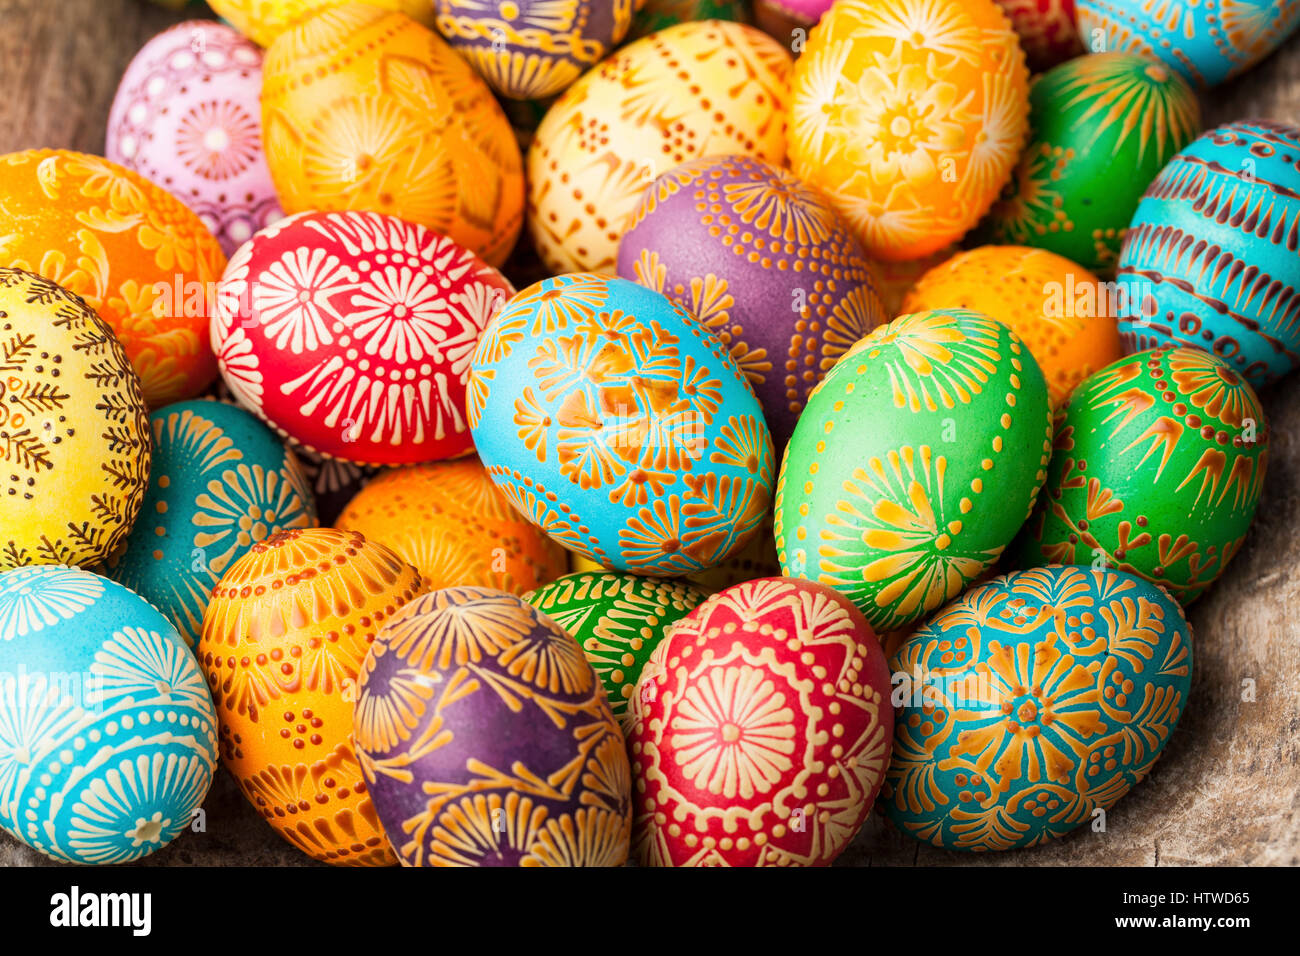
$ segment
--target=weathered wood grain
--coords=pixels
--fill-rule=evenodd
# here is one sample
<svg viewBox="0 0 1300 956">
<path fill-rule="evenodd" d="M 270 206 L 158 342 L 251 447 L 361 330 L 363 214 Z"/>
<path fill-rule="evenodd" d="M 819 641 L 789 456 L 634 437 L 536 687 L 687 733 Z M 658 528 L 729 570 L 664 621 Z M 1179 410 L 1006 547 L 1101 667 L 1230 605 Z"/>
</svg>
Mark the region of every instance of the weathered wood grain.
<svg viewBox="0 0 1300 956">
<path fill-rule="evenodd" d="M 1300 493 L 1300 374 L 1263 395 L 1272 428 L 1272 461 L 1255 529 L 1223 580 L 1191 610 L 1196 656 L 1192 701 L 1152 776 L 1110 811 L 1105 834 L 1083 830 L 1060 842 L 1032 850 L 978 857 L 936 851 L 901 835 L 878 819 L 871 820 L 839 865 L 916 865 L 939 864 L 1053 865 L 1300 864 Z M 37 146 L 102 151 L 107 113 L 119 78 L 135 51 L 153 34 L 187 16 L 135 0 L 0 0 L 0 153 Z M 141 863 L 145 865 L 317 865 L 277 837 L 241 797 L 229 775 L 221 771 L 206 804 L 206 832 L 189 834 Z M 1202 97 L 1207 126 L 1249 116 L 1300 122 L 1300 36 L 1249 74 Z M 39 865 L 44 858 L 0 834 L 0 865 Z M 1243 700 L 1244 681 L 1254 681 L 1255 701 Z"/>
</svg>

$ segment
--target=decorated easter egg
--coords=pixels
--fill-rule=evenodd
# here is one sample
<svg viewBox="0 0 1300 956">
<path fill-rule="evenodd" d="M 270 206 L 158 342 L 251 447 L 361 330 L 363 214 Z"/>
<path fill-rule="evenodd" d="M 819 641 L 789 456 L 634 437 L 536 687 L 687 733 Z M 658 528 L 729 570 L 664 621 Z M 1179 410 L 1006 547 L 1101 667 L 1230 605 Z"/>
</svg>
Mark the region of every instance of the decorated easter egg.
<svg viewBox="0 0 1300 956">
<path fill-rule="evenodd" d="M 256 544 L 224 573 L 206 610 L 198 656 L 217 707 L 221 759 L 253 806 L 283 838 L 315 859 L 339 865 L 391 865 L 394 861 L 353 748 L 353 706 L 363 659 L 378 630 L 423 589 L 418 573 L 390 550 L 355 533 L 326 529 L 286 530 Z"/>
<path fill-rule="evenodd" d="M 210 786 L 217 761 L 216 716 L 197 660 L 169 622 L 144 599 L 117 583 L 81 569 L 54 565 L 7 570 L 0 574 L 0 825 L 13 836 L 55 860 L 83 864 L 118 864 L 145 857 L 189 830 Z"/>
<path fill-rule="evenodd" d="M 50 281 L 21 270 L 0 267 L 0 352 L 5 359 L 0 374 L 0 442 L 5 451 L 4 494 L 0 494 L 0 570 L 34 564 L 98 565 L 122 542 L 136 522 L 149 479 L 151 455 L 149 424 L 139 379 L 110 328 L 81 299 Z"/>
<path fill-rule="evenodd" d="M 680 23 L 707 20 L 723 20 L 745 22 L 747 18 L 744 0 L 645 0 L 635 13 L 626 40 L 631 41 Z"/>
<path fill-rule="evenodd" d="M 170 193 L 133 172 L 101 158 L 64 150 L 34 150 L 0 156 L 0 180 L 4 185 L 4 235 L 0 247 L 0 267 L 14 267 L 39 274 L 82 298 L 112 329 L 138 373 L 145 400 L 153 407 L 202 393 L 215 376 L 215 362 L 207 339 L 212 290 L 227 262 L 218 243 L 199 218 Z"/>
<path fill-rule="evenodd" d="M 643 190 L 662 172 L 701 156 L 747 153 L 780 165 L 784 156 L 784 116 L 791 59 L 787 49 L 754 28 L 734 22 L 711 20 L 678 24 L 623 47 L 570 86 L 544 117 L 528 153 L 528 224 L 538 252 L 553 273 L 589 271 L 613 274 L 620 237 L 629 227 Z"/>
<path fill-rule="evenodd" d="M 211 335 L 222 375 L 237 399 L 295 441 L 325 455 L 367 464 L 401 464 L 453 457 L 472 449 L 464 411 L 470 356 L 489 318 L 514 291 L 500 273 L 448 238 L 391 216 L 352 212 L 299 214 L 268 227 L 238 251 L 222 278 Z"/>
<path fill-rule="evenodd" d="M 666 866 L 814 866 L 830 864 L 852 840 L 867 817 L 888 763 L 894 718 L 885 659 L 870 625 L 847 598 L 830 588 L 804 580 L 771 577 L 741 584 L 715 595 L 673 626 L 645 664 L 632 704 L 632 727 L 628 736 L 635 782 L 634 851 L 642 864 Z"/>
<path fill-rule="evenodd" d="M 1056 414 L 1054 452 L 1041 498 L 1020 539 L 1021 567 L 1051 564 L 1105 564 L 1159 583 L 1183 604 L 1189 604 L 1217 578 L 1241 546 L 1255 513 L 1267 465 L 1269 433 L 1264 414 L 1253 388 L 1222 359 L 1199 349 L 1165 347 L 1131 355 L 1090 376 Z"/>
<path fill-rule="evenodd" d="M 454 50 L 459 51 L 496 92 L 509 98 L 530 99 L 553 96 L 563 91 L 623 40 L 631 24 L 637 0 L 573 0 L 560 6 L 549 0 L 510 0 L 504 4 L 482 0 L 431 0 L 437 13 L 436 26 Z"/>
<path fill-rule="evenodd" d="M 736 584 L 762 577 L 780 576 L 781 572 L 770 521 L 764 521 L 763 525 L 745 546 L 734 552 L 717 565 L 685 576 L 682 580 L 686 581 L 711 594 Z M 578 553 L 570 552 L 570 561 L 573 572 L 602 572 L 602 565 Z"/>
<path fill-rule="evenodd" d="M 579 644 L 605 688 L 614 715 L 628 730 L 629 703 L 645 662 L 671 626 L 709 596 L 702 590 L 680 580 L 648 578 L 629 574 L 597 572 L 568 574 L 525 595 L 525 599 L 557 624 Z"/>
<path fill-rule="evenodd" d="M 812 388 L 847 349 L 885 319 L 861 245 L 820 195 L 784 170 L 749 156 L 713 156 L 694 160 L 661 175 L 645 192 L 618 247 L 618 274 L 660 292 L 687 309 L 726 346 L 754 389 L 777 448 L 783 448 Z"/>
<path fill-rule="evenodd" d="M 1027 344 L 1045 377 L 1053 406 L 1059 405 L 1083 379 L 1122 356 L 1115 314 L 1116 294 L 1096 276 L 1064 258 L 1044 250 L 1017 246 L 984 246 L 960 253 L 925 274 L 905 296 L 902 311 L 909 313 L 952 307 L 985 313 L 1011 328 Z"/>
<path fill-rule="evenodd" d="M 474 440 L 488 473 L 517 509 L 568 549 L 594 559 L 605 568 L 659 576 L 680 576 L 715 566 L 743 547 L 762 525 L 769 509 L 775 463 L 771 439 L 756 397 L 727 350 L 685 310 L 658 293 L 626 280 L 585 273 L 550 278 L 514 296 L 489 324 L 474 354 L 467 413 Z"/>
<path fill-rule="evenodd" d="M 198 215 L 228 256 L 256 232 L 282 215 L 262 148 L 260 103 L 262 51 L 234 30 L 208 21 L 189 21 L 177 25 L 150 40 L 134 58 L 121 81 L 110 112 L 105 156 L 167 189 Z"/>
<path fill-rule="evenodd" d="M 1300 6 L 1292 0 L 1223 0 L 1213 3 L 1173 2 L 1162 0 L 1077 0 L 1077 20 L 1079 31 L 1094 49 L 1117 50 L 1159 59 L 1200 88 L 1211 87 L 1246 70 L 1277 48 L 1300 24 Z"/>
<path fill-rule="evenodd" d="M 1165 66 L 1134 54 L 1102 53 L 1075 58 L 1052 69 L 1035 82 L 1031 95 L 1032 134 L 1005 194 L 980 228 L 979 238 L 992 243 L 1029 245 L 1047 249 L 1104 275 L 1113 274 L 1126 227 L 1146 187 L 1175 152 L 1191 141 L 1200 130 L 1200 109 L 1194 94 L 1185 81 Z"/>
<path fill-rule="evenodd" d="M 369 539 L 384 544 L 418 570 L 427 589 L 461 586 L 487 587 L 518 593 L 529 591 L 567 573 L 567 552 L 515 509 L 508 499 L 499 491 L 476 456 L 382 471 L 350 502 L 336 521 L 337 528 L 358 531 Z"/>
<path fill-rule="evenodd" d="M 1038 845 L 1094 821 L 1098 810 L 1107 811 L 1150 771 L 1177 724 L 1189 695 L 1192 664 L 1191 631 L 1178 604 L 1163 589 L 1113 569 L 1056 566 L 1006 574 L 974 589 L 940 611 L 900 647 L 889 661 L 905 700 L 895 718 L 893 752 L 879 804 L 900 832 L 947 850 L 991 851 Z"/>
<path fill-rule="evenodd" d="M 851 598 L 878 632 L 903 628 L 951 600 L 997 561 L 1031 511 L 1051 456 L 1052 422 L 1047 386 L 1040 368 L 1018 334 L 982 313 L 953 309 L 905 315 L 876 330 L 845 354 L 810 398 L 782 462 L 774 507 L 776 544 L 784 574 L 827 584 Z"/>
<path fill-rule="evenodd" d="M 153 462 L 139 522 L 118 551 L 109 558 L 106 573 L 152 602 L 172 623 L 190 646 L 197 646 L 208 598 L 225 571 L 255 544 L 284 529 L 314 527 L 316 520 L 312 495 L 295 457 L 267 427 L 245 410 L 219 402 L 196 400 L 166 406 L 152 414 Z"/>
<path fill-rule="evenodd" d="M 788 149 L 793 173 L 824 192 L 872 256 L 886 261 L 925 256 L 959 239 L 986 212 L 1009 177 L 1027 133 L 1028 73 L 1016 35 L 993 0 L 840 0 L 811 32 L 793 72 Z"/>
<path fill-rule="evenodd" d="M 366 658 L 355 710 L 357 750 L 383 824 L 404 866 L 621 866 L 627 859 L 631 825 L 630 771 L 624 741 L 600 681 L 572 636 L 517 596 L 492 589 L 468 587 L 437 590 L 420 597 L 387 621 Z"/>
<path fill-rule="evenodd" d="M 347 5 L 347 0 L 208 0 L 212 9 L 238 29 L 243 34 L 262 46 L 268 46 L 279 36 L 291 27 L 325 9 Z M 431 0 L 364 0 L 371 6 L 389 11 L 398 11 L 430 27 L 436 22 Z"/>
<path fill-rule="evenodd" d="M 447 236 L 495 266 L 504 261 L 521 230 L 523 211 L 522 159 L 511 126 L 484 81 L 436 33 L 403 15 L 360 2 L 330 7 L 286 31 L 268 50 L 264 69 L 263 120 L 270 171 L 287 212 L 361 210 L 396 216 Z"/>
<path fill-rule="evenodd" d="M 1228 124 L 1204 134 L 1170 161 L 1146 190 L 1130 225 L 1120 257 L 1118 278 L 1123 308 L 1119 316 L 1123 341 L 1130 352 L 1172 342 L 1213 351 L 1258 388 L 1290 372 L 1300 353 L 1300 126 L 1255 120 Z"/>
<path fill-rule="evenodd" d="M 1040 72 L 1083 53 L 1084 48 L 1075 25 L 1075 12 L 1076 0 L 994 0 L 1009 19 L 1019 39 L 1031 71 Z"/>
</svg>

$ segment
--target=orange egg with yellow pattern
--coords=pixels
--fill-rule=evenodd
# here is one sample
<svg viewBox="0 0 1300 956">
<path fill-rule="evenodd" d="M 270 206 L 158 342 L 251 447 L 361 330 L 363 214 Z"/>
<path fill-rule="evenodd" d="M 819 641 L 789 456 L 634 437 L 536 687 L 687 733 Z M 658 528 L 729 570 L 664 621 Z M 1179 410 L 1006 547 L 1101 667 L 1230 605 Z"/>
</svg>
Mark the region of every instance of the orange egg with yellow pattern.
<svg viewBox="0 0 1300 956">
<path fill-rule="evenodd" d="M 80 297 L 112 328 L 139 376 L 145 403 L 154 408 L 201 394 L 217 374 L 208 334 L 211 293 L 227 262 L 218 242 L 197 216 L 170 193 L 135 173 L 105 159 L 67 150 L 32 150 L 0 156 L 0 265 L 41 275 Z"/>
<path fill-rule="evenodd" d="M 1094 372 L 1123 357 L 1113 302 L 1116 287 L 1066 258 L 1044 250 L 1020 246 L 983 246 L 959 253 L 926 273 L 903 298 L 902 314 L 954 308 L 983 312 L 1011 328 L 1025 342 L 1044 373 L 1053 407 L 1059 406 L 1078 384 Z"/>
<path fill-rule="evenodd" d="M 212 9 L 248 38 L 264 47 L 296 23 L 332 6 L 338 6 L 348 0 L 207 0 Z M 370 5 L 387 10 L 400 11 L 432 28 L 435 24 L 435 13 L 432 0 L 365 0 Z M 174 2 L 173 6 L 180 6 L 182 2 Z"/>
<path fill-rule="evenodd" d="M 254 807 L 282 837 L 315 859 L 338 865 L 378 866 L 395 864 L 353 749 L 353 707 L 361 664 L 378 630 L 403 606 L 424 590 L 419 573 L 389 549 L 357 533 L 326 529 L 285 530 L 259 543 L 231 566 L 215 587 L 205 615 L 198 656 L 217 707 L 220 757 Z"/>
<path fill-rule="evenodd" d="M 522 156 L 510 124 L 485 82 L 434 31 L 404 15 L 358 2 L 329 7 L 281 33 L 266 53 L 262 99 L 262 116 L 269 170 L 286 213 L 356 210 L 392 215 L 450 238 L 498 267 L 512 250 L 523 224 L 524 188 Z"/>
<path fill-rule="evenodd" d="M 379 474 L 348 504 L 336 522 L 336 528 L 361 532 L 370 540 L 385 544 L 417 569 L 429 590 L 451 587 L 487 587 L 522 594 L 568 573 L 567 551 L 517 511 L 493 483 L 477 457 L 390 469 Z"/>
</svg>

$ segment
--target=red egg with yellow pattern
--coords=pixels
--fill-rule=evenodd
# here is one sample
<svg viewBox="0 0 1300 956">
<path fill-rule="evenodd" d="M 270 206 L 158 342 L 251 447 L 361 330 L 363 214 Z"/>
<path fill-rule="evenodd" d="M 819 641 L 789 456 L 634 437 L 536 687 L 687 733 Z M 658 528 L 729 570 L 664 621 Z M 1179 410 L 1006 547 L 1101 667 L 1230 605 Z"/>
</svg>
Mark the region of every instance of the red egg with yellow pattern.
<svg viewBox="0 0 1300 956">
<path fill-rule="evenodd" d="M 473 450 L 465 408 L 470 360 L 484 327 L 514 290 L 500 272 L 449 238 L 390 215 L 352 211 L 298 214 L 260 231 L 231 259 L 220 285 L 210 333 L 222 376 L 237 400 L 309 452 L 363 465 L 401 465 L 458 457 Z"/>
<path fill-rule="evenodd" d="M 798 578 L 765 578 L 736 585 L 713 596 L 675 624 L 646 664 L 633 697 L 629 743 L 635 783 L 634 851 L 642 864 L 656 866 L 818 866 L 830 864 L 851 842 L 866 819 L 886 771 L 894 724 L 887 664 L 872 628 L 853 604 L 833 589 Z"/>
</svg>

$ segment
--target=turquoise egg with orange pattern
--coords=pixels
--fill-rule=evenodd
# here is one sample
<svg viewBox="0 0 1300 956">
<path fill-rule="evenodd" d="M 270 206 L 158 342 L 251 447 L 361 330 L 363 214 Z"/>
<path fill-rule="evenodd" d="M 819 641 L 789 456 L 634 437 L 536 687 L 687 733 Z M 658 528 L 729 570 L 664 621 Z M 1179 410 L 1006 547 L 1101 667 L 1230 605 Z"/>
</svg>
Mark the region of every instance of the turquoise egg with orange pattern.
<svg viewBox="0 0 1300 956">
<path fill-rule="evenodd" d="M 684 308 L 655 291 L 625 280 L 589 272 L 550 277 L 513 296 L 488 324 L 473 355 L 467 413 L 476 448 L 493 481 L 518 510 L 565 547 L 607 569 L 654 576 L 688 575 L 714 567 L 741 549 L 760 531 L 769 514 L 775 470 L 772 441 L 756 395 L 726 348 Z"/>
<path fill-rule="evenodd" d="M 939 612 L 900 646 L 890 661 L 897 705 L 893 752 L 879 804 L 897 829 L 920 841 L 948 850 L 984 852 L 1035 846 L 1096 821 L 1148 774 L 1176 727 L 1188 699 L 1193 662 L 1191 630 L 1177 601 L 1159 586 L 1119 570 L 1074 566 L 1051 566 L 1009 573 L 971 590 Z"/>
<path fill-rule="evenodd" d="M 225 402 L 199 399 L 163 406 L 150 416 L 155 452 L 149 484 L 137 523 L 121 548 L 107 560 L 104 573 L 146 598 L 168 618 L 192 648 L 198 645 L 204 613 L 213 589 L 227 569 L 257 543 L 283 530 L 318 526 L 311 485 L 293 452 L 264 424 L 247 410 Z"/>
<path fill-rule="evenodd" d="M 1263 387 L 1290 372 L 1300 358 L 1300 126 L 1262 120 L 1228 123 L 1202 135 L 1170 160 L 1145 192 L 1125 236 L 1118 269 L 1120 337 L 1129 353 L 1171 343 L 1213 351 L 1256 387 Z"/>
</svg>

